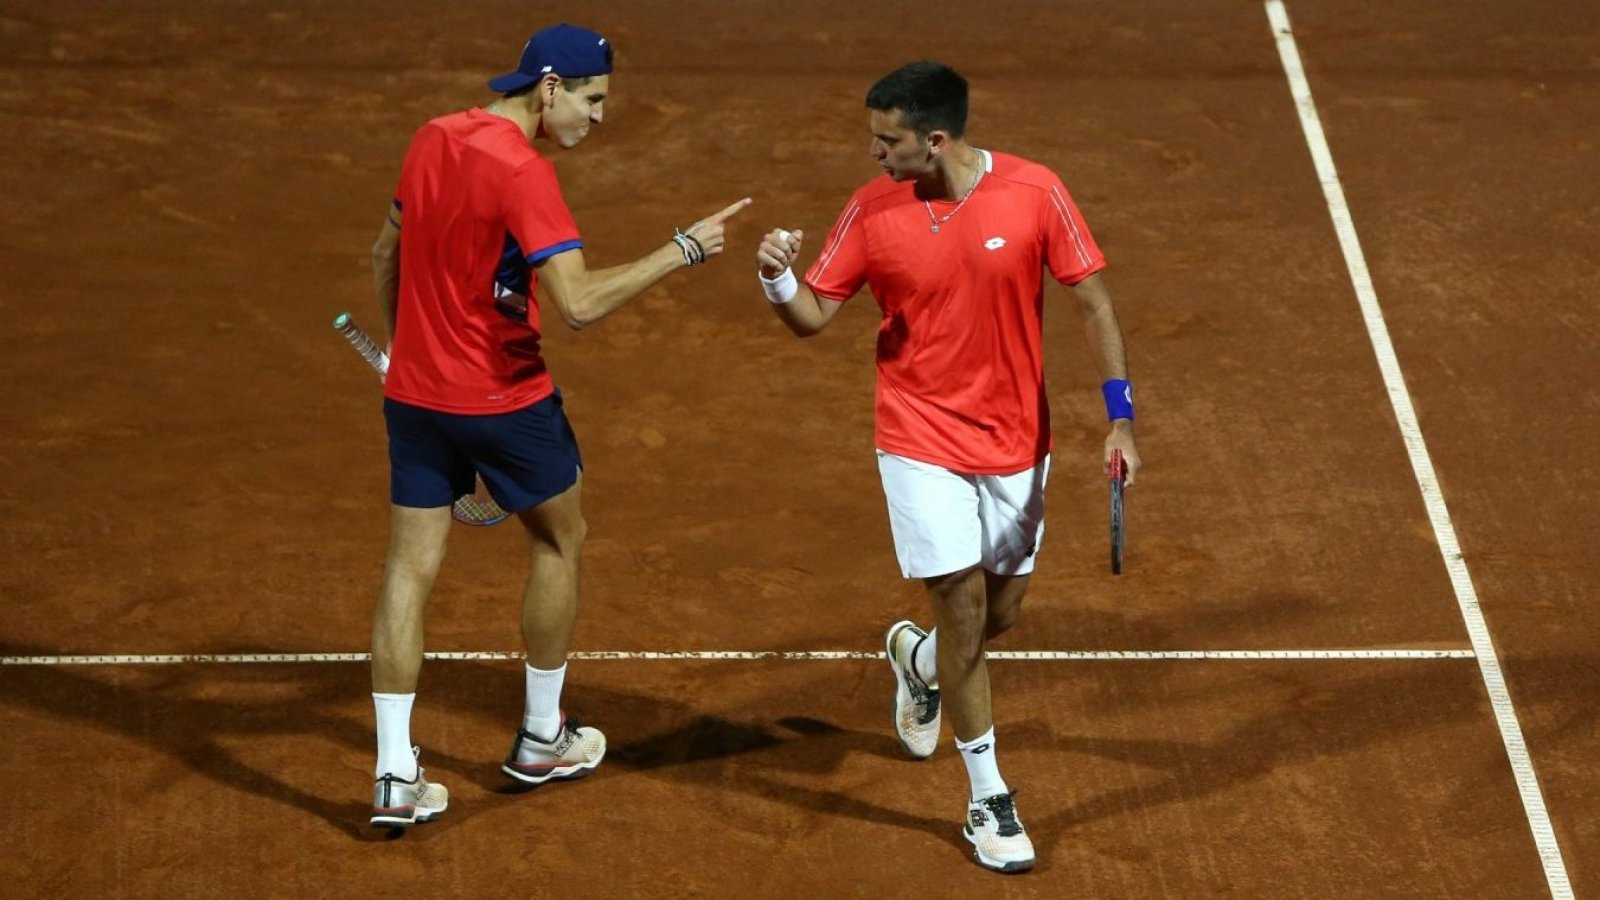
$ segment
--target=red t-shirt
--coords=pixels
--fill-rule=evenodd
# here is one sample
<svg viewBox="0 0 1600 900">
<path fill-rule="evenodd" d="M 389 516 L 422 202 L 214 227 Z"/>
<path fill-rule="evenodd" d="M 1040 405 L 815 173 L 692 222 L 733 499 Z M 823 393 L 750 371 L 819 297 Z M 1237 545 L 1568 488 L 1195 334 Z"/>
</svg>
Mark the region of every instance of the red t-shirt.
<svg viewBox="0 0 1600 900">
<path fill-rule="evenodd" d="M 854 193 L 804 280 L 818 296 L 844 302 L 867 284 L 882 310 L 877 347 L 876 442 L 878 449 L 971 474 L 1010 474 L 1036 465 L 1051 449 L 1049 414 L 1042 369 L 1043 270 L 1070 286 L 1104 268 L 1104 258 L 1060 179 L 1044 166 L 1009 155 L 985 153 L 988 168 L 963 206 L 932 233 L 929 207 L 914 196 L 912 183 L 880 177 Z M 931 215 L 942 218 L 956 208 L 956 202 L 933 202 Z"/>
<path fill-rule="evenodd" d="M 476 109 L 435 119 L 418 130 L 405 157 L 394 203 L 402 212 L 399 299 L 385 393 L 389 398 L 429 409 L 458 414 L 492 414 L 512 411 L 542 400 L 554 391 L 540 348 L 541 332 L 534 265 L 553 255 L 583 246 L 575 222 L 563 199 L 553 166 L 533 149 L 517 125 L 507 119 Z"/>
</svg>

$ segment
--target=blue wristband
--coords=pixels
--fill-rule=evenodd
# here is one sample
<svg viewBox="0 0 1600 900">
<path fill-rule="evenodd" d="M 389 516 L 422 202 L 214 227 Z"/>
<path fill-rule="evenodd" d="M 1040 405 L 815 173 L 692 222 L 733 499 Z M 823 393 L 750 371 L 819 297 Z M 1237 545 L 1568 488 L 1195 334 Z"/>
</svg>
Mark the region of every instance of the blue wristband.
<svg viewBox="0 0 1600 900">
<path fill-rule="evenodd" d="M 1114 379 L 1103 382 L 1102 389 L 1108 418 L 1111 422 L 1120 419 L 1134 419 L 1134 411 L 1130 381 L 1122 379 Z"/>
</svg>

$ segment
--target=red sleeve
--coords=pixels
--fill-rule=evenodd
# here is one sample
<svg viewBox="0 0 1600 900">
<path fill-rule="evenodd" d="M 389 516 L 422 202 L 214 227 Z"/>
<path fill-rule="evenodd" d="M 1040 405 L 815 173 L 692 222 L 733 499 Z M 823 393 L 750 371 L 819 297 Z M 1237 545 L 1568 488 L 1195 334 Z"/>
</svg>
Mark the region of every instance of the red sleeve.
<svg viewBox="0 0 1600 900">
<path fill-rule="evenodd" d="M 582 242 L 574 219 L 563 198 L 554 168 L 548 161 L 541 158 L 532 160 L 518 168 L 506 186 L 506 225 L 523 250 L 528 264 L 537 264 L 558 253 L 582 247 Z"/>
<path fill-rule="evenodd" d="M 1074 202 L 1059 179 L 1051 176 L 1046 186 L 1046 204 L 1043 212 L 1044 252 L 1046 265 L 1057 281 L 1068 286 L 1074 285 L 1105 267 L 1105 259 Z"/>
<path fill-rule="evenodd" d="M 867 260 L 865 230 L 860 220 L 862 208 L 859 198 L 852 198 L 832 228 L 820 254 L 807 272 L 804 280 L 817 296 L 838 302 L 842 302 L 854 296 L 866 282 L 866 264 Z"/>
</svg>

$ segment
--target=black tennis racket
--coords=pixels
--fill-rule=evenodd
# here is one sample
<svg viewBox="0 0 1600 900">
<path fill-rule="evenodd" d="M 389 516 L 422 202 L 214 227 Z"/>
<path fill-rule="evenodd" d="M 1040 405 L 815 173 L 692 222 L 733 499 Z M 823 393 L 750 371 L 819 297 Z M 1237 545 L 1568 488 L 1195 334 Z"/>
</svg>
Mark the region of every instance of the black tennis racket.
<svg viewBox="0 0 1600 900">
<path fill-rule="evenodd" d="M 497 505 L 479 478 L 475 484 L 474 493 L 457 498 L 452 505 L 451 512 L 455 520 L 468 525 L 485 526 L 497 524 L 509 518 L 510 514 Z M 349 313 L 341 313 L 334 319 L 333 326 L 370 365 L 377 371 L 381 378 L 386 377 L 389 361 L 387 356 L 365 333 L 353 320 Z"/>
<path fill-rule="evenodd" d="M 1109 467 L 1110 491 L 1110 548 L 1111 570 L 1114 575 L 1122 574 L 1123 566 L 1125 533 L 1124 528 L 1124 493 L 1126 478 L 1126 466 L 1120 450 L 1113 450 Z"/>
</svg>

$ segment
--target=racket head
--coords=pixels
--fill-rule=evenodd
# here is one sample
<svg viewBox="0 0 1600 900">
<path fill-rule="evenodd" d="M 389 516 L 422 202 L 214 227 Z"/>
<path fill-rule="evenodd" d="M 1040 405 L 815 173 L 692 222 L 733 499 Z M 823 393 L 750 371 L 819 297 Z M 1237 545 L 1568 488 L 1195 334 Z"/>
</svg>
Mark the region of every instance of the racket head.
<svg viewBox="0 0 1600 900">
<path fill-rule="evenodd" d="M 1123 567 L 1124 543 L 1124 490 L 1126 478 L 1126 467 L 1120 450 L 1113 450 L 1109 468 L 1110 490 L 1110 554 L 1112 575 L 1121 575 Z"/>
<path fill-rule="evenodd" d="M 465 495 L 456 499 L 451 508 L 452 517 L 459 523 L 476 526 L 492 526 L 506 520 L 511 515 L 501 508 L 489 494 L 480 479 L 477 483 L 474 493 Z"/>
</svg>

